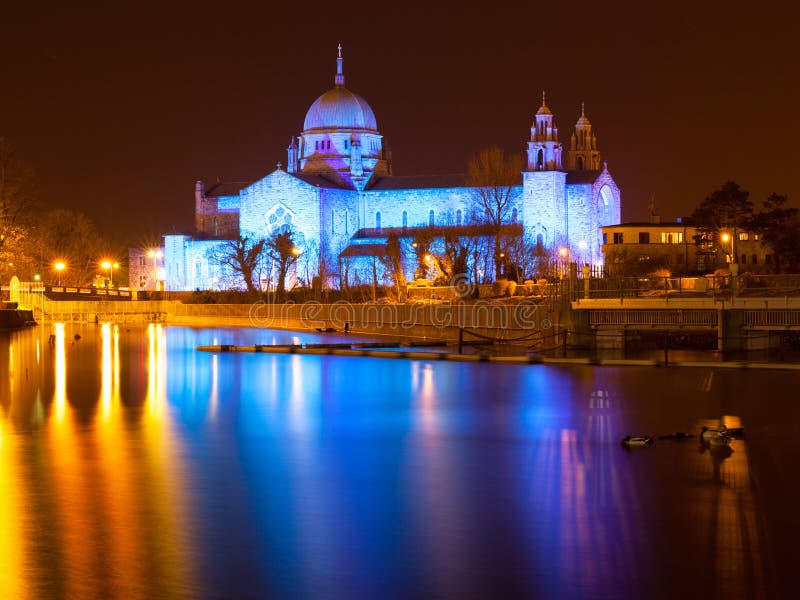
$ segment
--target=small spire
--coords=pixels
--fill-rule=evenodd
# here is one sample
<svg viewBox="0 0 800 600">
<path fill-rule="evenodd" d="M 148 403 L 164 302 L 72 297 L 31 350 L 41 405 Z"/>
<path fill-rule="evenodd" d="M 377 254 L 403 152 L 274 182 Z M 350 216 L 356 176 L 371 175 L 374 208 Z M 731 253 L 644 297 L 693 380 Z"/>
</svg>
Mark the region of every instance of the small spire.
<svg viewBox="0 0 800 600">
<path fill-rule="evenodd" d="M 544 89 L 542 92 L 542 106 L 546 106 L 546 93 Z"/>
<path fill-rule="evenodd" d="M 582 100 L 581 105 L 581 116 L 584 117 L 585 117 L 585 104 Z"/>
<path fill-rule="evenodd" d="M 344 84 L 343 64 L 342 51 L 342 46 L 340 42 L 338 45 L 337 68 L 337 72 L 335 78 L 335 86 L 343 86 Z"/>
<path fill-rule="evenodd" d="M 279 161 L 277 164 L 277 169 L 280 170 L 281 170 L 283 166 L 282 164 L 283 163 Z"/>
</svg>

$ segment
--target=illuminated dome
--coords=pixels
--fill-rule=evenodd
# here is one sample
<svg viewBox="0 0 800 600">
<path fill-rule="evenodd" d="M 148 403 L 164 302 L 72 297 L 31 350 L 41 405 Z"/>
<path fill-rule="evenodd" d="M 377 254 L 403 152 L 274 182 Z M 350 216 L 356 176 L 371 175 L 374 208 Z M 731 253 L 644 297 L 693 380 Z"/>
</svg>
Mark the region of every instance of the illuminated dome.
<svg viewBox="0 0 800 600">
<path fill-rule="evenodd" d="M 306 131 L 313 129 L 362 129 L 377 131 L 376 119 L 371 108 L 363 98 L 347 89 L 342 85 L 337 85 L 322 95 L 312 104 L 306 115 L 304 125 Z"/>
<path fill-rule="evenodd" d="M 344 87 L 343 62 L 341 52 L 341 45 L 339 45 L 339 52 L 337 60 L 337 72 L 335 78 L 335 87 L 322 95 L 312 104 L 305 117 L 304 127 L 305 131 L 317 129 L 353 129 L 368 130 L 377 132 L 377 126 L 374 114 L 368 103 L 361 97 Z"/>
</svg>

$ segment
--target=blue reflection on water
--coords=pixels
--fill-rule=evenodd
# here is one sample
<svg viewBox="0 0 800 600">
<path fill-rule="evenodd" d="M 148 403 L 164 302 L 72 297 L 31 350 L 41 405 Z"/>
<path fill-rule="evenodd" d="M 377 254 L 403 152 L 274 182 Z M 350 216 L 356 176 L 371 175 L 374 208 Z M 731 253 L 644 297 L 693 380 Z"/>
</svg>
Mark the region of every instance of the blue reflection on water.
<svg viewBox="0 0 800 600">
<path fill-rule="evenodd" d="M 7 458 L 31 452 L 25 444 L 42 445 L 42 456 L 67 457 L 37 508 L 37 519 L 59 523 L 48 511 L 67 493 L 90 505 L 109 505 L 108 515 L 90 515 L 67 526 L 69 535 L 115 527 L 126 534 L 115 541 L 118 556 L 154 554 L 155 564 L 130 563 L 126 573 L 140 587 L 169 573 L 167 589 L 180 597 L 382 598 L 401 597 L 616 597 L 626 593 L 660 595 L 682 589 L 666 575 L 679 570 L 705 592 L 753 589 L 763 578 L 754 499 L 750 496 L 747 445 L 737 442 L 733 459 L 724 462 L 698 451 L 697 444 L 664 444 L 644 453 L 622 451 L 618 439 L 627 434 L 696 428 L 706 419 L 742 410 L 759 419 L 731 390 L 751 393 L 761 385 L 755 374 L 743 379 L 724 373 L 718 386 L 707 373 L 686 372 L 678 379 L 665 369 L 609 369 L 498 365 L 348 357 L 197 352 L 198 344 L 281 344 L 321 341 L 318 335 L 246 329 L 201 330 L 153 325 L 145 331 L 82 328 L 83 340 L 66 345 L 73 331 L 59 328 L 60 344 L 44 353 L 40 387 L 18 377 L 25 347 L 40 349 L 23 338 L 8 365 L 0 364 L 0 379 L 13 381 L 14 404 L 0 418 L 0 462 L 20 469 L 19 489 L 36 489 L 53 475 L 47 462 Z M 85 567 L 75 589 L 91 588 L 106 577 L 103 561 Z M 36 532 L 17 536 L 30 541 L 34 564 L 39 546 L 56 555 L 63 551 L 58 542 L 43 543 Z M 58 434 L 40 440 L 26 422 Z M 41 396 L 53 399 L 42 425 Z M 23 435 L 9 438 L 11 418 Z M 57 577 L 59 572 L 36 573 L 35 577 Z M 25 402 L 38 408 L 26 417 Z"/>
</svg>

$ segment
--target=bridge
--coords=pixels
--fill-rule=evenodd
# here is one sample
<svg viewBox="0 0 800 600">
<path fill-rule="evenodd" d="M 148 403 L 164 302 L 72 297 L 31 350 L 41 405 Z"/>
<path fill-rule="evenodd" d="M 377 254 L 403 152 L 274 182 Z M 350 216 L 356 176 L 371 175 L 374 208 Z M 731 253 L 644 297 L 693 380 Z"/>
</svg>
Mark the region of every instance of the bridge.
<svg viewBox="0 0 800 600">
<path fill-rule="evenodd" d="M 634 334 L 645 331 L 684 332 L 717 332 L 717 350 L 762 350 L 778 346 L 783 332 L 800 330 L 800 275 L 729 276 L 720 277 L 668 278 L 645 277 L 620 279 L 594 278 L 574 278 L 572 288 L 572 328 L 576 333 L 575 345 L 593 345 L 598 348 L 624 348 L 626 340 Z"/>
</svg>

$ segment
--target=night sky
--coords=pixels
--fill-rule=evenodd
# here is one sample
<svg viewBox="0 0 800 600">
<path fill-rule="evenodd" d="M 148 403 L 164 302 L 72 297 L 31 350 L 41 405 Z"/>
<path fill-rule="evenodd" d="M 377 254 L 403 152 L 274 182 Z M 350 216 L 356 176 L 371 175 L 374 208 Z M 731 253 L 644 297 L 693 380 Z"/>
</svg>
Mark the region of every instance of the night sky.
<svg viewBox="0 0 800 600">
<path fill-rule="evenodd" d="M 346 86 L 367 99 L 393 152 L 395 175 L 462 172 L 471 154 L 491 144 L 522 152 L 544 88 L 565 146 L 584 100 L 602 152 L 622 190 L 623 220 L 644 220 L 653 193 L 657 211 L 667 218 L 688 214 L 702 199 L 728 179 L 737 181 L 759 201 L 772 191 L 787 193 L 795 206 L 800 198 L 800 142 L 797 26 L 800 10 L 788 2 L 732 3 L 568 2 L 483 3 L 477 8 L 440 7 L 436 3 L 302 2 L 295 9 L 269 3 L 218 2 L 213 5 L 114 1 L 103 3 L 24 3 L 30 6 L 3 6 L 1 39 L 0 131 L 36 169 L 44 205 L 86 211 L 104 232 L 125 243 L 152 243 L 160 233 L 190 230 L 193 220 L 193 190 L 196 179 L 248 181 L 263 177 L 285 159 L 290 137 L 300 132 L 307 107 L 334 83 L 336 44 L 343 43 Z"/>
</svg>

